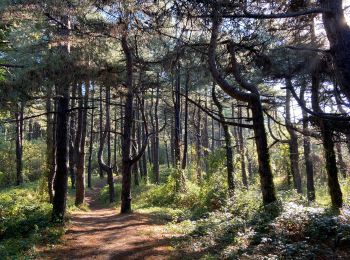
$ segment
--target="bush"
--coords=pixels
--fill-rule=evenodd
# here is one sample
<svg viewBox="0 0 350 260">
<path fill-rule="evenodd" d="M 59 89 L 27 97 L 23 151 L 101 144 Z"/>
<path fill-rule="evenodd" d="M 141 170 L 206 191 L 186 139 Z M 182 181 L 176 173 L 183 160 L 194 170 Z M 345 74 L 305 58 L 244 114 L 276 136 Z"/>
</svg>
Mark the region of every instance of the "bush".
<svg viewBox="0 0 350 260">
<path fill-rule="evenodd" d="M 25 255 L 31 254 L 30 250 L 38 243 L 55 243 L 63 233 L 63 228 L 58 226 L 53 226 L 50 221 L 51 213 L 51 205 L 43 199 L 36 189 L 37 183 L 30 183 L 20 187 L 5 189 L 0 194 L 0 259 L 14 259 L 21 258 Z"/>
</svg>

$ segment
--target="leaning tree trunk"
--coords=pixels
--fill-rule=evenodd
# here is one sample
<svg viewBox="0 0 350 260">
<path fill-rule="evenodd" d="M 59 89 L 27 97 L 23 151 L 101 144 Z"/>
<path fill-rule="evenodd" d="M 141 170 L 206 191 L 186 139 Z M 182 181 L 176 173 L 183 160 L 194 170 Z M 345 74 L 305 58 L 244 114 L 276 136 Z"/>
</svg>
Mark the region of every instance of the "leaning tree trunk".
<svg viewBox="0 0 350 260">
<path fill-rule="evenodd" d="M 298 193 L 302 193 L 301 176 L 300 177 L 299 164 L 299 156 L 298 141 L 298 137 L 296 133 L 293 128 L 293 125 L 291 121 L 291 94 L 289 89 L 293 87 L 292 82 L 290 77 L 289 76 L 286 80 L 286 116 L 285 120 L 286 122 L 287 130 L 290 136 L 289 143 L 289 152 L 291 171 L 293 177 L 294 187 L 297 191 Z"/>
<path fill-rule="evenodd" d="M 276 198 L 274 185 L 270 162 L 270 158 L 264 121 L 263 109 L 258 88 L 244 79 L 239 69 L 235 55 L 235 48 L 233 44 L 229 43 L 229 50 L 231 57 L 231 64 L 233 75 L 236 81 L 245 91 L 238 89 L 233 85 L 226 81 L 222 74 L 218 71 L 216 63 L 216 55 L 215 55 L 219 30 L 221 23 L 218 11 L 214 9 L 212 30 L 209 48 L 209 67 L 212 75 L 215 80 L 224 91 L 233 98 L 234 98 L 240 101 L 246 102 L 250 105 L 252 112 L 252 120 L 255 137 L 255 142 L 257 147 L 261 188 L 263 199 L 263 203 L 266 205 L 276 201 Z"/>
<path fill-rule="evenodd" d="M 222 123 L 223 129 L 224 130 L 225 142 L 226 158 L 227 176 L 228 188 L 231 194 L 235 193 L 234 192 L 235 187 L 233 174 L 234 174 L 233 156 L 232 139 L 231 133 L 230 133 L 228 124 Z M 218 113 L 221 121 L 225 123 L 225 120 L 223 112 L 223 108 L 216 96 L 215 89 L 215 85 L 213 85 L 212 90 L 212 95 L 213 101 L 217 107 L 218 109 Z"/>
</svg>

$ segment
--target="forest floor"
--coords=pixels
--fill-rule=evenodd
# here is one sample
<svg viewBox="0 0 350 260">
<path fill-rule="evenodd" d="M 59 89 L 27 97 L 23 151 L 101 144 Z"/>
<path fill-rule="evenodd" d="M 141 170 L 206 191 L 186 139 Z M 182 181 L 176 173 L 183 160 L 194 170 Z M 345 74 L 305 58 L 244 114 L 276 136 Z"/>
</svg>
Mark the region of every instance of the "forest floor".
<svg viewBox="0 0 350 260">
<path fill-rule="evenodd" d="M 48 248 L 43 249 L 41 255 L 41 259 L 166 259 L 170 258 L 173 249 L 170 243 L 171 235 L 166 233 L 164 227 L 164 223 L 159 223 L 148 214 L 134 213 L 121 215 L 116 208 L 104 205 L 99 199 L 99 192 L 103 185 L 105 185 L 105 179 L 96 184 L 95 188 L 87 190 L 86 199 L 89 209 L 88 211 L 81 210 L 73 212 L 70 218 L 69 223 L 61 244 Z"/>
</svg>

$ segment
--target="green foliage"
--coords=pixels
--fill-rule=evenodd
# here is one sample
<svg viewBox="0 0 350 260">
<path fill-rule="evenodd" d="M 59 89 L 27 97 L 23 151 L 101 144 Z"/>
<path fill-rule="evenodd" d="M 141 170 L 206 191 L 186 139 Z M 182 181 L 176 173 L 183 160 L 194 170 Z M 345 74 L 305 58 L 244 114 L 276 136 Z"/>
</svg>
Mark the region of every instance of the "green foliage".
<svg viewBox="0 0 350 260">
<path fill-rule="evenodd" d="M 207 159 L 208 165 L 208 176 L 216 172 L 222 172 L 223 168 L 225 167 L 226 157 L 226 153 L 224 148 L 220 148 L 222 149 L 218 149 L 211 153 L 209 155 Z"/>
<path fill-rule="evenodd" d="M 63 227 L 52 225 L 50 221 L 51 213 L 51 205 L 47 203 L 36 188 L 37 183 L 32 183 L 19 187 L 6 189 L 0 192 L 0 259 L 14 259 L 31 256 L 34 252 L 34 246 L 41 243 L 44 244 L 52 244 L 57 242 L 63 233 Z"/>
<path fill-rule="evenodd" d="M 46 171 L 46 165 L 45 161 L 46 155 L 46 143 L 42 140 L 26 141 L 25 139 L 23 146 L 23 176 L 25 181 L 35 181 L 43 177 Z M 1 160 L 0 169 L 0 187 L 7 187 L 15 183 L 16 177 L 16 162 L 14 146 L 14 142 L 5 141 L 0 137 L 0 162 Z"/>
</svg>

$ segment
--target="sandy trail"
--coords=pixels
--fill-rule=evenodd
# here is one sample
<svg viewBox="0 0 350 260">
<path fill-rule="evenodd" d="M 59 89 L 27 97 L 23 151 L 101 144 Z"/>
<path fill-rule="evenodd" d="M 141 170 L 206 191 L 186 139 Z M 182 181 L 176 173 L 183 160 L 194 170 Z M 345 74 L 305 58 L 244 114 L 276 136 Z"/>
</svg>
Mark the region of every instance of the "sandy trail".
<svg viewBox="0 0 350 260">
<path fill-rule="evenodd" d="M 164 226 L 153 222 L 149 215 L 137 213 L 122 215 L 114 208 L 105 208 L 97 201 L 99 188 L 87 191 L 86 200 L 90 207 L 91 211 L 87 212 L 80 211 L 76 212 L 71 216 L 69 225 L 66 233 L 63 238 L 63 243 L 44 252 L 42 259 L 169 259 L 171 254 L 170 238 L 163 232 Z"/>
</svg>

